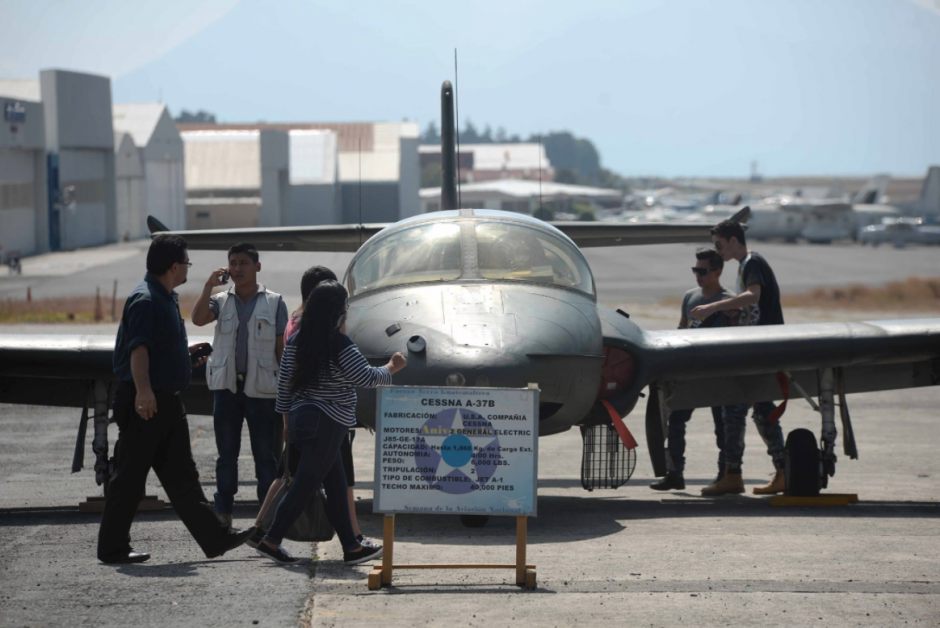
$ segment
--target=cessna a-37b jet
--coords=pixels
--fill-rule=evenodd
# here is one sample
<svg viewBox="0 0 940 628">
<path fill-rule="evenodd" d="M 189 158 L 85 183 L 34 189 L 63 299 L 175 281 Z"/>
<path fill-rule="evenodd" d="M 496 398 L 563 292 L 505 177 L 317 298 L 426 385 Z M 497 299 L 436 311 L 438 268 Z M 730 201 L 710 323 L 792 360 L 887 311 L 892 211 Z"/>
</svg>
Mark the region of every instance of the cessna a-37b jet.
<svg viewBox="0 0 940 628">
<path fill-rule="evenodd" d="M 793 440 L 788 446 L 788 493 L 816 495 L 835 472 L 837 431 L 834 417 L 837 397 L 843 428 L 843 453 L 854 459 L 857 455 L 845 394 L 926 386 L 940 384 L 940 319 L 747 327 L 646 332 L 624 315 L 598 303 L 592 272 L 579 248 L 667 243 L 711 242 L 708 225 L 559 222 L 550 224 L 529 216 L 494 210 L 457 207 L 452 91 L 449 81 L 442 86 L 443 210 L 387 224 L 216 230 L 178 232 L 193 249 L 225 250 L 236 242 L 251 241 L 259 250 L 356 252 L 343 280 L 350 294 L 347 331 L 364 355 L 380 364 L 398 350 L 408 356 L 410 366 L 395 377 L 395 384 L 425 386 L 524 387 L 532 381 L 540 386 L 540 436 L 550 436 L 574 427 L 613 426 L 629 442 L 621 420 L 633 410 L 644 389 L 648 389 L 646 432 L 654 473 L 664 476 L 670 463 L 664 449 L 664 426 L 672 410 L 783 399 L 785 387 L 807 397 L 821 415 L 821 436 Z M 93 418 L 96 481 L 106 489 L 108 478 L 108 414 L 114 381 L 111 368 L 113 336 L 0 336 L 0 402 L 83 408 L 72 472 L 82 468 L 87 418 Z M 190 414 L 212 414 L 212 397 L 198 373 L 183 399 Z M 360 425 L 374 426 L 375 391 L 362 390 L 356 413 Z M 602 440 L 601 447 L 624 447 L 616 436 Z M 151 219 L 152 231 L 163 226 Z"/>
</svg>

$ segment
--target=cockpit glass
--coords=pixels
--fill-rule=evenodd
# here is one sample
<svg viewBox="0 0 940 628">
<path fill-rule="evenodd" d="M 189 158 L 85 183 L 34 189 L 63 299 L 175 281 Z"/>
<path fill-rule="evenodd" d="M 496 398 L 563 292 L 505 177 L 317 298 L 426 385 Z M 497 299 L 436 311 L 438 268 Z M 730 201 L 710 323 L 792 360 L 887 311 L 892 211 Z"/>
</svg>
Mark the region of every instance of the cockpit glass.
<svg viewBox="0 0 940 628">
<path fill-rule="evenodd" d="M 367 243 L 349 273 L 348 286 L 350 294 L 354 295 L 370 290 L 413 283 L 453 280 L 461 276 L 460 225 L 453 223 L 435 222 L 430 224 L 397 232 L 372 243 Z"/>
<path fill-rule="evenodd" d="M 483 278 L 492 279 L 529 281 L 576 289 L 593 295 L 593 281 L 589 268 L 575 247 L 554 235 L 524 226 L 505 223 L 485 222 L 476 226 L 477 251 L 479 272 Z"/>
</svg>

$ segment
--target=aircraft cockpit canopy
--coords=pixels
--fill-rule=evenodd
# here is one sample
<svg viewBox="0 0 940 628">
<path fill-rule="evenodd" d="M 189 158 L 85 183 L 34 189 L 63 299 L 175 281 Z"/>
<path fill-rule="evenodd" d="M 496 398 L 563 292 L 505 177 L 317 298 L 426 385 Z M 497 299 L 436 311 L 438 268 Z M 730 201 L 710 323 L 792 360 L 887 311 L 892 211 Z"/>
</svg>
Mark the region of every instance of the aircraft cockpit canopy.
<svg viewBox="0 0 940 628">
<path fill-rule="evenodd" d="M 349 270 L 347 284 L 351 296 L 378 289 L 410 284 L 456 280 L 532 282 L 568 288 L 594 296 L 594 283 L 589 267 L 577 247 L 563 237 L 546 230 L 527 226 L 515 221 L 437 221 L 400 230 L 365 244 Z M 463 246 L 475 245 L 476 255 L 464 255 Z"/>
</svg>

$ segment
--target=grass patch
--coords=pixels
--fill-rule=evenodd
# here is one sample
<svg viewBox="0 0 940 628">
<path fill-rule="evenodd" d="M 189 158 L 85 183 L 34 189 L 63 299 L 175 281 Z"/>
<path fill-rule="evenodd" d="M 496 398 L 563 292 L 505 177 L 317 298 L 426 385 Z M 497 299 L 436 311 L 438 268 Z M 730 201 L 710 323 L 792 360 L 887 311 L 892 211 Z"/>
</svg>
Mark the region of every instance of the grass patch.
<svg viewBox="0 0 940 628">
<path fill-rule="evenodd" d="M 940 311 L 940 278 L 930 278 L 912 277 L 902 281 L 892 282 L 880 287 L 872 287 L 859 284 L 855 284 L 842 288 L 818 288 L 802 294 L 782 297 L 783 307 L 792 307 L 851 310 L 887 310 Z"/>
<path fill-rule="evenodd" d="M 902 281 L 893 282 L 877 287 L 855 284 L 839 288 L 817 288 L 801 294 L 782 296 L 782 304 L 783 308 L 828 309 L 846 311 L 911 311 L 940 312 L 940 278 L 930 278 L 912 277 Z M 661 306 L 679 309 L 682 301 L 680 297 L 669 297 L 658 302 Z"/>
<path fill-rule="evenodd" d="M 101 319 L 96 321 L 95 310 L 96 297 L 92 296 L 69 297 L 34 299 L 30 301 L 8 299 L 0 300 L 0 324 L 19 324 L 26 323 L 55 324 L 66 323 L 83 324 L 106 323 L 111 322 L 112 298 L 101 296 Z M 181 302 L 181 314 L 187 320 L 195 302 L 195 297 Z M 125 302 L 125 298 L 119 298 L 114 304 L 115 320 L 120 320 Z"/>
</svg>

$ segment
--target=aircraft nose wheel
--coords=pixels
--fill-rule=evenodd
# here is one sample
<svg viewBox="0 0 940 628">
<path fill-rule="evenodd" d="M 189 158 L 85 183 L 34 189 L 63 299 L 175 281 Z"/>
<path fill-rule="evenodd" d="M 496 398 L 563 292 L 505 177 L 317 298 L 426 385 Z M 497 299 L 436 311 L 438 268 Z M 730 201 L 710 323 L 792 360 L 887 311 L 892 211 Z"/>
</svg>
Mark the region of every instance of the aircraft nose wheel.
<svg viewBox="0 0 940 628">
<path fill-rule="evenodd" d="M 461 523 L 464 527 L 473 528 L 482 528 L 486 526 L 490 517 L 485 515 L 461 515 L 460 518 Z"/>
<path fill-rule="evenodd" d="M 814 433 L 806 429 L 796 429 L 789 433 L 786 442 L 786 456 L 785 463 L 786 485 L 785 496 L 815 497 L 819 495 L 822 482 L 822 466 L 819 448 Z"/>
</svg>

